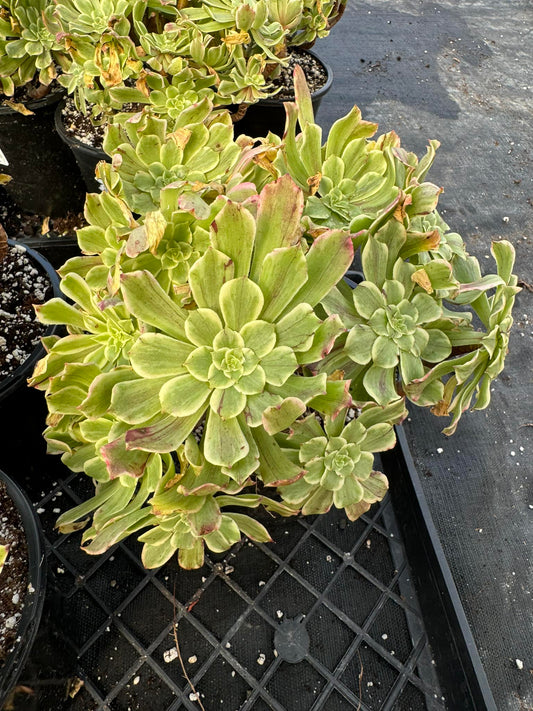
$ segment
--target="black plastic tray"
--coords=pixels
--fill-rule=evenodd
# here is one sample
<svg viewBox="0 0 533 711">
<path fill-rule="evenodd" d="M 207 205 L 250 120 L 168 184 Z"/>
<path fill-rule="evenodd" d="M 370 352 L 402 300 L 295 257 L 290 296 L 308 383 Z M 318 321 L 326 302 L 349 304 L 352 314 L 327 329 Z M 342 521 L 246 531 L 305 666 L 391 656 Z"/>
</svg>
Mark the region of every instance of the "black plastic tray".
<svg viewBox="0 0 533 711">
<path fill-rule="evenodd" d="M 391 482 L 391 491 L 384 501 L 355 523 L 347 522 L 343 512 L 333 511 L 323 517 L 265 520 L 275 542 L 267 545 L 244 542 L 222 556 L 210 556 L 201 571 L 181 571 L 174 560 L 155 573 L 143 570 L 136 541 L 121 544 L 97 559 L 79 551 L 80 534 L 59 535 L 53 528 L 57 515 L 88 495 L 91 483 L 82 475 L 68 473 L 56 459 L 36 453 L 19 472 L 40 514 L 49 548 L 49 591 L 46 618 L 22 683 L 34 689 L 33 697 L 21 696 L 18 708 L 28 711 L 159 711 L 198 710 L 200 706 L 177 658 L 166 663 L 164 653 L 174 649 L 174 619 L 184 667 L 206 710 L 257 711 L 346 711 L 491 710 L 496 709 L 435 531 L 401 429 L 397 448 L 383 457 L 383 467 Z M 295 645 L 305 658 L 296 664 L 287 661 L 286 641 L 278 638 L 287 631 L 286 620 L 302 621 L 308 636 L 301 634 Z M 75 676 L 85 683 L 71 699 L 65 691 Z M 10 441 L 18 454 L 10 466 L 21 467 L 20 443 L 14 431 Z M 39 393 L 28 393 L 31 407 L 38 412 L 42 398 Z"/>
<path fill-rule="evenodd" d="M 406 551 L 413 573 L 424 620 L 438 669 L 439 679 L 447 694 L 447 705 L 452 709 L 498 711 L 483 667 L 454 581 L 435 527 L 403 429 L 396 426 L 398 443 L 394 451 L 382 453 L 383 465 L 389 479 L 391 488 L 390 492 Z"/>
</svg>

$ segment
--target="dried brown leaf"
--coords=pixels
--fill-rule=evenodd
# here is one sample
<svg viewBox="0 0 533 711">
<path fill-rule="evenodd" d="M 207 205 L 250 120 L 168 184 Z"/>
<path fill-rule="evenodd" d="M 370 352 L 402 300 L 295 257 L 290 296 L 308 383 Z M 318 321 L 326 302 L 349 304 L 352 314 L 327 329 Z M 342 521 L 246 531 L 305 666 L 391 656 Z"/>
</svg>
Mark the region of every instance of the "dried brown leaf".
<svg viewBox="0 0 533 711">
<path fill-rule="evenodd" d="M 34 115 L 34 112 L 28 109 L 24 104 L 15 102 L 6 98 L 3 103 L 13 110 L 25 116 Z"/>
</svg>

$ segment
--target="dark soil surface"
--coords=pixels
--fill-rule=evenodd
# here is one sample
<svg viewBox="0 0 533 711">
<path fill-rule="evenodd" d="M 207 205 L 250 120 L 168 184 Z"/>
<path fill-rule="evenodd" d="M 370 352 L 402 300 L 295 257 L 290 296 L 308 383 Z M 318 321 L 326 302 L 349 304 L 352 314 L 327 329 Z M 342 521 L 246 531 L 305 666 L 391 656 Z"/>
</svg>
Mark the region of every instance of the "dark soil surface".
<svg viewBox="0 0 533 711">
<path fill-rule="evenodd" d="M 86 224 L 82 213 L 69 213 L 64 217 L 48 218 L 44 216 L 25 212 L 17 208 L 10 196 L 4 189 L 0 188 L 0 223 L 11 238 L 16 239 L 50 237 L 75 237 L 75 230 Z"/>
<path fill-rule="evenodd" d="M 25 536 L 22 521 L 20 515 L 8 494 L 4 483 L 0 481 L 0 544 L 9 546 L 7 558 L 0 575 L 0 673 L 3 661 L 11 651 L 17 639 L 17 630 L 23 608 L 26 589 L 28 585 L 28 556 Z"/>
<path fill-rule="evenodd" d="M 300 50 L 294 49 L 289 56 L 288 66 L 282 68 L 280 74 L 272 82 L 275 88 L 281 87 L 281 90 L 274 96 L 277 100 L 290 101 L 294 100 L 293 79 L 293 75 L 294 69 L 297 64 L 301 66 L 305 74 L 307 82 L 312 93 L 317 91 L 325 85 L 328 77 L 325 69 L 321 62 L 304 50 Z"/>
<path fill-rule="evenodd" d="M 26 253 L 25 246 L 18 246 L 9 247 L 7 256 L 0 264 L 0 380 L 13 371 L 27 359 L 34 349 L 47 327 L 36 320 L 33 305 L 43 303 L 51 296 L 51 284 L 46 274 L 42 274 Z"/>
<path fill-rule="evenodd" d="M 101 148 L 104 136 L 105 124 L 98 126 L 93 125 L 88 115 L 83 115 L 76 107 L 72 98 L 68 97 L 62 111 L 62 119 L 64 127 L 69 136 L 89 146 L 96 148 Z"/>
<path fill-rule="evenodd" d="M 72 97 L 68 97 L 62 110 L 62 120 L 64 128 L 68 135 L 84 144 L 98 149 L 102 149 L 106 123 L 104 122 L 100 125 L 94 125 L 91 120 L 89 114 L 83 115 L 76 107 Z M 143 106 L 139 104 L 133 104 L 129 103 L 122 106 L 122 111 L 134 113 L 138 111 L 142 110 Z"/>
</svg>

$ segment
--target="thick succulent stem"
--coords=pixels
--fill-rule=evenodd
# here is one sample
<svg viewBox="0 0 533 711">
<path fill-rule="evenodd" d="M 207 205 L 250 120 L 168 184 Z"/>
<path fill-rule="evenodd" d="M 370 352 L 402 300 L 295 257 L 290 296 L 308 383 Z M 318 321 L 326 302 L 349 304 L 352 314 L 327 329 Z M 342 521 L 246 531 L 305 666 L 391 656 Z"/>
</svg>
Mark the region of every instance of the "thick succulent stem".
<svg viewBox="0 0 533 711">
<path fill-rule="evenodd" d="M 28 89 L 28 94 L 31 99 L 36 100 L 43 98 L 48 95 L 51 89 L 50 85 L 39 84 L 39 85 L 35 87 L 31 86 Z"/>
<path fill-rule="evenodd" d="M 8 249 L 8 239 L 7 234 L 2 225 L 0 223 L 0 264 L 4 260 L 7 255 Z"/>
<path fill-rule="evenodd" d="M 236 112 L 232 113 L 231 116 L 233 123 L 235 123 L 244 118 L 248 108 L 248 104 L 242 102 Z"/>
<path fill-rule="evenodd" d="M 339 0 L 337 6 L 338 8 L 336 12 L 332 13 L 335 16 L 331 22 L 328 22 L 329 30 L 340 20 L 343 15 L 346 8 L 346 2 L 343 2 L 343 0 Z"/>
</svg>

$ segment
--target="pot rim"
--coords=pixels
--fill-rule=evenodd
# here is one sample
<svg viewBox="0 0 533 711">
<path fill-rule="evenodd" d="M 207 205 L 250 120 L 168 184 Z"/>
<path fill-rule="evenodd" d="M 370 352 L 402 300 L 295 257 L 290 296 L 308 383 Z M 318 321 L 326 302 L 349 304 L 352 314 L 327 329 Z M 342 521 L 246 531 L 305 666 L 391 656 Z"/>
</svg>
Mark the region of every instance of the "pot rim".
<svg viewBox="0 0 533 711">
<path fill-rule="evenodd" d="M 319 89 L 311 93 L 312 100 L 321 99 L 330 90 L 333 83 L 333 72 L 329 64 L 324 60 L 315 52 L 311 50 L 304 50 L 297 47 L 296 48 L 299 52 L 308 54 L 318 61 L 326 71 L 327 77 L 326 83 Z M 261 106 L 279 106 L 295 100 L 285 99 L 279 99 L 275 96 L 263 99 L 249 106 L 254 106 L 258 104 Z"/>
<path fill-rule="evenodd" d="M 0 381 L 0 403 L 15 391 L 25 379 L 27 375 L 31 374 L 33 368 L 39 359 L 43 357 L 45 352 L 41 342 L 35 346 L 32 352 L 25 361 L 18 366 L 13 372 L 4 377 Z M 9 246 L 21 246 L 28 254 L 45 272 L 50 280 L 54 297 L 62 297 L 62 293 L 59 286 L 60 282 L 59 277 L 55 269 L 47 259 L 37 251 L 18 240 L 8 239 Z M 59 327 L 55 325 L 49 325 L 43 336 L 53 335 L 57 331 Z"/>
<path fill-rule="evenodd" d="M 27 592 L 24 599 L 24 606 L 17 630 L 17 641 L 0 669 L 0 708 L 2 707 L 10 691 L 14 686 L 32 647 L 38 630 L 44 603 L 46 588 L 46 573 L 44 539 L 40 524 L 29 498 L 20 486 L 9 476 L 0 469 L 0 479 L 6 486 L 7 492 L 21 516 L 28 549 L 28 584 L 32 585 L 34 592 Z"/>
<path fill-rule="evenodd" d="M 102 148 L 89 145 L 83 142 L 76 137 L 71 135 L 66 131 L 62 116 L 62 111 L 66 102 L 66 98 L 64 97 L 57 107 L 54 114 L 54 124 L 57 132 L 65 143 L 75 150 L 90 156 L 100 156 L 100 160 L 108 160 L 109 157 Z"/>
<path fill-rule="evenodd" d="M 65 93 L 65 89 L 59 85 L 57 89 L 51 91 L 45 96 L 39 99 L 33 99 L 22 103 L 30 110 L 34 112 L 38 111 L 41 109 L 53 106 L 62 100 Z M 0 117 L 13 116 L 21 116 L 23 115 L 3 103 L 0 103 Z M 5 101 L 6 97 L 1 101 Z"/>
</svg>

